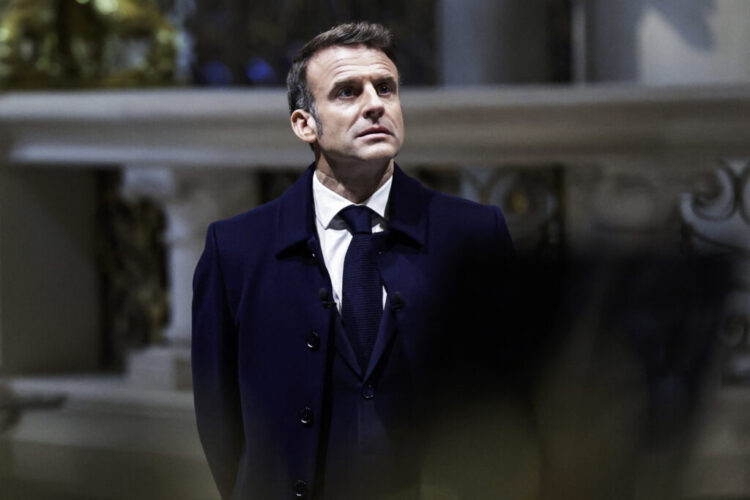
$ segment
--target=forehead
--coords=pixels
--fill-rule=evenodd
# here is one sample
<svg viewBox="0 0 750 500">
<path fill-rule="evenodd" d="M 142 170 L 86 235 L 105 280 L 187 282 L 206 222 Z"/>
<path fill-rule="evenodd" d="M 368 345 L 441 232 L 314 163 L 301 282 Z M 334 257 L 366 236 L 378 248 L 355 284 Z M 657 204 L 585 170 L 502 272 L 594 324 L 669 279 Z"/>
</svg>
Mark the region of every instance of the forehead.
<svg viewBox="0 0 750 500">
<path fill-rule="evenodd" d="M 398 71 L 392 60 L 381 50 L 360 45 L 356 46 L 334 46 L 323 49 L 315 53 L 308 64 L 307 73 L 308 86 L 312 89 L 330 86 L 338 81 L 352 79 L 369 77 L 373 78 L 390 77 L 398 80 Z"/>
</svg>

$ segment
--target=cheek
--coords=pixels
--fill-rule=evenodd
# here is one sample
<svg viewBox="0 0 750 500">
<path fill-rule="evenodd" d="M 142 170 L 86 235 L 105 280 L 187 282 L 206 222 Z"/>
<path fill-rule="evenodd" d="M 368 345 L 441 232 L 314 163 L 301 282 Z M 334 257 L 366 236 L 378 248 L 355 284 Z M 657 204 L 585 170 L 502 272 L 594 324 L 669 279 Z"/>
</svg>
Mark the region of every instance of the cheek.
<svg viewBox="0 0 750 500">
<path fill-rule="evenodd" d="M 403 133 L 404 126 L 402 113 L 401 115 L 400 111 L 394 115 L 394 121 L 397 125 L 397 126 Z"/>
<path fill-rule="evenodd" d="M 395 103 L 391 109 L 390 115 L 392 116 L 394 121 L 399 124 L 403 124 L 403 120 L 402 111 L 400 104 L 401 103 Z"/>
</svg>

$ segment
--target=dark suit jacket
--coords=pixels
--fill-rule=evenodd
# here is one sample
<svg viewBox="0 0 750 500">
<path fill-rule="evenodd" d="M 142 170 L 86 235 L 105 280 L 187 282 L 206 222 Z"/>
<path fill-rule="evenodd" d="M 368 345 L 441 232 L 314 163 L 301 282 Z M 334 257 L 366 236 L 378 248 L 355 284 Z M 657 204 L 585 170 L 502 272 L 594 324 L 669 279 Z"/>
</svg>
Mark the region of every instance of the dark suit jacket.
<svg viewBox="0 0 750 500">
<path fill-rule="evenodd" d="M 514 252 L 501 210 L 428 190 L 396 167 L 388 205 L 389 229 L 377 235 L 379 267 L 388 296 L 381 327 L 368 369 L 360 370 L 331 299 L 331 285 L 316 241 L 311 183 L 314 165 L 279 199 L 209 227 L 205 249 L 195 272 L 193 311 L 193 373 L 196 414 L 201 441 L 220 492 L 224 498 L 287 498 L 319 496 L 325 488 L 325 498 L 343 497 L 346 487 L 336 482 L 374 477 L 367 488 L 378 488 L 392 481 L 392 490 L 418 480 L 419 456 L 438 409 L 457 405 L 477 388 L 474 383 L 489 352 L 493 358 L 507 333 L 500 327 L 504 265 Z M 345 495 L 362 498 L 354 489 Z"/>
</svg>

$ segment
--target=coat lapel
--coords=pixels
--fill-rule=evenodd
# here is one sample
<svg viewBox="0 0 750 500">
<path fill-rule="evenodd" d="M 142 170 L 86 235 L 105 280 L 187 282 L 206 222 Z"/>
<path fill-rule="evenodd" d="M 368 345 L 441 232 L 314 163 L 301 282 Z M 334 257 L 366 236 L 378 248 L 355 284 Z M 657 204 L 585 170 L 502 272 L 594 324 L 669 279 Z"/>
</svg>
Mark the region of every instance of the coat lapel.
<svg viewBox="0 0 750 500">
<path fill-rule="evenodd" d="M 385 307 L 371 356 L 364 374 L 363 380 L 369 379 L 378 364 L 391 340 L 395 334 L 397 329 L 397 325 L 395 315 L 391 301 L 390 294 L 386 301 Z"/>
<path fill-rule="evenodd" d="M 282 195 L 279 200 L 280 204 L 278 212 L 275 247 L 277 259 L 293 255 L 299 255 L 301 251 L 309 255 L 308 241 L 315 236 L 314 224 L 315 220 L 312 193 L 312 176 L 316 167 L 312 163 L 298 180 L 286 191 Z"/>
<path fill-rule="evenodd" d="M 379 254 L 378 263 L 381 275 L 388 294 L 380 326 L 371 357 L 364 375 L 366 381 L 376 369 L 393 338 L 398 330 L 399 316 L 403 314 L 411 297 L 419 291 L 419 284 L 415 282 L 417 271 L 409 266 L 414 264 L 412 260 L 415 253 L 421 253 L 426 242 L 428 192 L 418 182 L 404 174 L 399 167 L 395 166 L 388 208 L 388 230 L 378 238 Z M 402 254 L 409 253 L 411 257 Z"/>
</svg>

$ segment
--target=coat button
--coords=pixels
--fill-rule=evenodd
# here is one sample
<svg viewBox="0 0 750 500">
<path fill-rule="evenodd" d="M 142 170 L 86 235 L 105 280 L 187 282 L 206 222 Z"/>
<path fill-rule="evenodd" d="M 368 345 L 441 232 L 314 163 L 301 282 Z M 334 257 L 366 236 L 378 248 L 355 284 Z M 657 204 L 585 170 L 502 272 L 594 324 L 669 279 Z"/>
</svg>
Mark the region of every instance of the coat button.
<svg viewBox="0 0 750 500">
<path fill-rule="evenodd" d="M 335 305 L 335 301 L 329 300 L 329 291 L 325 288 L 320 288 L 318 294 L 322 304 L 324 308 L 329 309 Z"/>
<path fill-rule="evenodd" d="M 313 423 L 313 412 L 310 407 L 306 407 L 300 411 L 299 416 L 299 422 L 305 426 L 311 426 Z"/>
<path fill-rule="evenodd" d="M 362 389 L 361 394 L 364 399 L 369 400 L 373 399 L 375 396 L 375 389 L 373 385 L 371 384 L 366 384 Z"/>
<path fill-rule="evenodd" d="M 306 481 L 298 480 L 294 486 L 295 498 L 306 498 L 308 493 L 308 487 Z"/>
<path fill-rule="evenodd" d="M 318 333 L 312 330 L 306 337 L 306 344 L 309 349 L 313 351 L 317 351 L 319 347 L 320 343 L 320 337 Z"/>
</svg>

